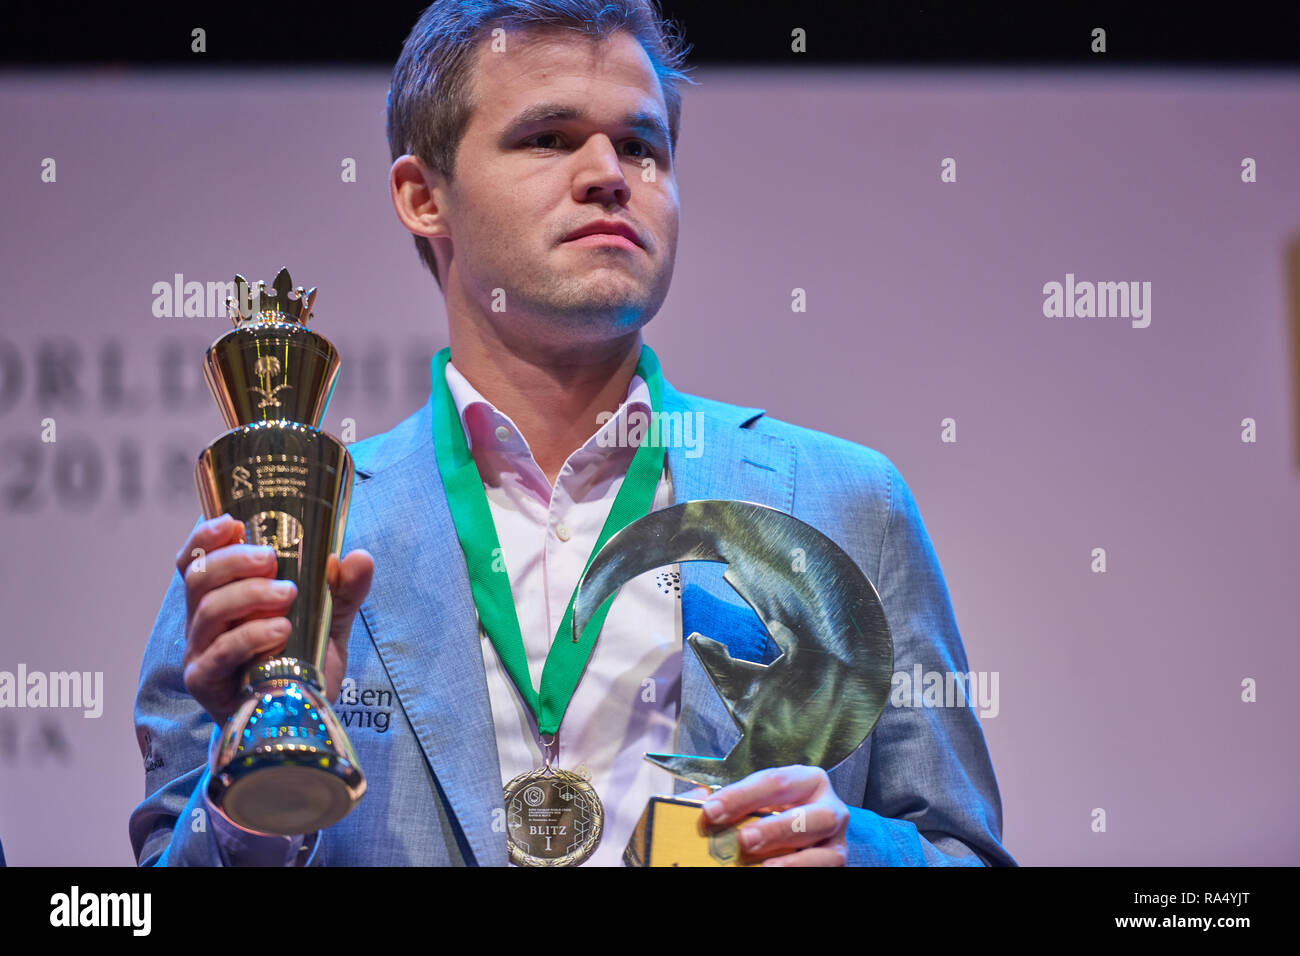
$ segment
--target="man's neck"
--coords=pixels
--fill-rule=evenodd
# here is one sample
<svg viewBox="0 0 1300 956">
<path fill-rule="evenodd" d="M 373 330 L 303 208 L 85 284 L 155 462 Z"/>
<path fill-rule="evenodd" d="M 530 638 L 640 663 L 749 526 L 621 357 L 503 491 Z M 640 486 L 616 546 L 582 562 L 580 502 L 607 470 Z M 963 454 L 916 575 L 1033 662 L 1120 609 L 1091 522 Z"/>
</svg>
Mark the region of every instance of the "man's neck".
<svg viewBox="0 0 1300 956">
<path fill-rule="evenodd" d="M 490 340 L 472 330 L 464 335 L 453 329 L 451 337 L 452 363 L 473 387 L 518 425 L 543 473 L 552 485 L 570 454 L 581 446 L 600 428 L 597 417 L 600 412 L 615 412 L 623 402 L 638 363 L 642 345 L 639 331 L 600 345 L 523 354 L 496 340 Z"/>
</svg>

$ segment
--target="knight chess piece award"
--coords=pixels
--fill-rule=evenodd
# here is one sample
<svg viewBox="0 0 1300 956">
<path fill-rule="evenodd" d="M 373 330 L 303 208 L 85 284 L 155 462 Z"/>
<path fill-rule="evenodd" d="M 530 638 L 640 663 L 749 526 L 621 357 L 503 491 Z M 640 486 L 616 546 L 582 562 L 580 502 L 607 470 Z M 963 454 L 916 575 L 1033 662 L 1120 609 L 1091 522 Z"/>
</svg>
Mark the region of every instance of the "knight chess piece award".
<svg viewBox="0 0 1300 956">
<path fill-rule="evenodd" d="M 656 511 L 621 528 L 593 557 L 579 583 L 573 616 L 575 639 L 604 600 L 636 575 L 670 564 L 696 560 L 725 562 L 724 580 L 756 611 L 782 655 L 767 665 L 732 658 L 725 644 L 696 632 L 686 639 L 725 705 L 741 737 L 724 757 L 646 754 L 648 761 L 691 783 L 712 789 L 732 784 L 761 769 L 800 764 L 831 770 L 864 743 L 887 703 L 892 681 L 893 643 L 880 598 L 871 582 L 844 551 L 817 529 L 781 511 L 749 501 L 694 500 Z M 701 810 L 704 800 L 665 796 L 652 798 L 624 852 L 624 863 L 633 866 L 747 865 L 738 848 L 737 831 L 747 820 L 721 828 L 706 827 Z"/>
<path fill-rule="evenodd" d="M 319 428 L 340 367 L 335 347 L 307 326 L 317 290 L 294 289 L 288 272 L 281 268 L 270 289 L 235 276 L 236 296 L 226 300 L 234 327 L 207 349 L 204 372 L 228 430 L 210 445 L 197 460 L 196 477 L 204 515 L 210 519 L 226 512 L 244 524 L 247 543 L 272 546 L 277 557 L 277 578 L 294 581 L 298 595 L 286 614 L 293 626 L 282 654 L 255 662 L 244 674 L 245 699 L 223 728 L 210 765 L 209 799 L 233 822 L 252 831 L 285 835 L 306 834 L 331 826 L 351 811 L 365 792 L 365 782 L 354 751 L 325 697 L 324 663 L 333 603 L 326 576 L 329 556 L 341 554 L 354 468 L 345 445 Z"/>
</svg>

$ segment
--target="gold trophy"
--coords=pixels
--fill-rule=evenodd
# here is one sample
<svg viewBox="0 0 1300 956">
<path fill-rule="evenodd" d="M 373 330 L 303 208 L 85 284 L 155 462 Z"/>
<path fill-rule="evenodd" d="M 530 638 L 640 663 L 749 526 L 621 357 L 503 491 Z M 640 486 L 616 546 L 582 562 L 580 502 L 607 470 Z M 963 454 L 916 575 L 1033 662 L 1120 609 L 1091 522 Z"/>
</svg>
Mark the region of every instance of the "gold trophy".
<svg viewBox="0 0 1300 956">
<path fill-rule="evenodd" d="M 825 534 L 788 514 L 754 502 L 697 499 L 656 511 L 625 526 L 605 542 L 580 579 L 572 615 L 575 641 L 601 604 L 626 581 L 649 570 L 692 559 L 727 563 L 723 578 L 756 611 L 782 655 L 767 665 L 732 658 L 725 644 L 695 632 L 686 638 L 742 736 L 725 757 L 647 754 L 646 759 L 680 778 L 711 789 L 737 782 L 759 769 L 798 764 L 832 768 L 851 755 L 867 738 L 889 699 L 893 665 L 892 638 L 878 594 L 859 566 Z M 748 866 L 738 848 L 737 830 L 750 818 L 726 827 L 706 827 L 701 811 L 704 800 L 660 795 L 652 798 L 623 854 L 629 866 Z"/>
<path fill-rule="evenodd" d="M 293 289 L 289 273 L 281 268 L 269 291 L 261 281 L 252 289 L 242 276 L 235 276 L 236 296 L 226 300 L 234 327 L 207 349 L 204 372 L 228 430 L 199 456 L 195 476 L 204 513 L 209 519 L 227 513 L 244 523 L 248 543 L 273 547 L 277 556 L 277 578 L 296 582 L 297 596 L 287 615 L 293 626 L 282 654 L 256 662 L 246 671 L 243 702 L 224 727 L 210 766 L 209 798 L 232 822 L 252 831 L 283 835 L 306 834 L 328 827 L 348 814 L 364 794 L 365 782 L 352 747 L 325 697 L 324 662 L 333 603 L 326 577 L 328 556 L 341 554 L 354 468 L 345 445 L 319 428 L 341 364 L 335 347 L 307 327 L 317 290 Z"/>
</svg>

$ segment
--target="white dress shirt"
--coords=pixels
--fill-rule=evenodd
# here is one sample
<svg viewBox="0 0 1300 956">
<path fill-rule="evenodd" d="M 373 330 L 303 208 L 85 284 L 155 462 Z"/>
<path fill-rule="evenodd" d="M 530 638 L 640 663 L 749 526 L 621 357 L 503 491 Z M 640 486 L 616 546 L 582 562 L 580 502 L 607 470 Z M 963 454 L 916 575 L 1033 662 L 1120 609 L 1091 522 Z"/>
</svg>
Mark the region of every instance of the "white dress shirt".
<svg viewBox="0 0 1300 956">
<path fill-rule="evenodd" d="M 636 374 L 617 413 L 566 459 L 552 488 L 515 423 L 482 396 L 449 361 L 446 368 L 447 382 L 485 489 L 512 592 L 534 687 L 538 689 L 546 656 L 637 448 L 616 446 L 620 420 L 636 409 L 650 416 L 649 386 Z M 553 747 L 553 765 L 588 776 L 605 809 L 602 841 L 586 865 L 620 865 L 624 848 L 651 795 L 674 792 L 673 776 L 644 760 L 646 752 L 674 752 L 680 696 L 682 637 L 679 569 L 676 565 L 644 573 L 624 584 L 613 601 L 585 671 L 565 713 Z M 505 670 L 496 650 L 479 628 L 503 782 L 544 765 L 535 719 Z M 672 505 L 671 481 L 666 461 L 651 510 Z"/>
</svg>

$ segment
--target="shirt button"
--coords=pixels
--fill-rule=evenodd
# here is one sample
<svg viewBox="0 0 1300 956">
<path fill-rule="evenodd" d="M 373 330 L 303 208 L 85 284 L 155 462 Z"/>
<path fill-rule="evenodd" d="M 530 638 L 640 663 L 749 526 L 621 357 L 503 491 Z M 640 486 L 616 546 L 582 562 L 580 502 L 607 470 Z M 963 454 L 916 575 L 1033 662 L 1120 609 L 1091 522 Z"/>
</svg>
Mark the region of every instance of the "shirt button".
<svg viewBox="0 0 1300 956">
<path fill-rule="evenodd" d="M 504 425 L 499 425 L 495 430 L 495 435 L 498 440 L 505 443 L 509 438 L 511 433 L 508 427 Z"/>
<path fill-rule="evenodd" d="M 561 524 L 556 529 L 556 534 L 559 539 L 563 541 L 569 540 L 571 536 L 569 529 L 565 525 Z"/>
</svg>

